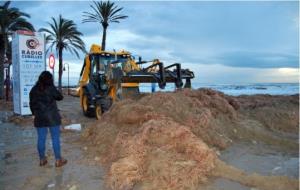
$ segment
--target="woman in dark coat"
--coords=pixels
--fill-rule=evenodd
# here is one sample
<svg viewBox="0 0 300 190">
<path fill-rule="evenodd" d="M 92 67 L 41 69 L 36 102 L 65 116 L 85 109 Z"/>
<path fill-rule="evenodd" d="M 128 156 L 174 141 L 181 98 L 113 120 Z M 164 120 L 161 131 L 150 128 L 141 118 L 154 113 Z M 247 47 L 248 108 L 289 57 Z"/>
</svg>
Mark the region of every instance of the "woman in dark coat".
<svg viewBox="0 0 300 190">
<path fill-rule="evenodd" d="M 53 149 L 55 156 L 56 161 L 55 164 L 56 167 L 60 167 L 66 164 L 68 160 L 61 158 L 60 141 L 60 133 L 61 117 L 58 110 L 56 102 L 62 100 L 63 98 L 62 94 L 55 88 L 52 75 L 49 71 L 43 71 L 40 75 L 38 80 L 35 86 L 31 89 L 30 94 L 30 107 L 31 111 L 34 116 L 34 126 L 36 127 L 38 136 L 37 148 L 38 150 L 40 161 L 40 166 L 44 166 L 48 163 L 45 155 L 46 143 L 46 139 L 48 131 L 49 130 L 51 134 Z"/>
</svg>

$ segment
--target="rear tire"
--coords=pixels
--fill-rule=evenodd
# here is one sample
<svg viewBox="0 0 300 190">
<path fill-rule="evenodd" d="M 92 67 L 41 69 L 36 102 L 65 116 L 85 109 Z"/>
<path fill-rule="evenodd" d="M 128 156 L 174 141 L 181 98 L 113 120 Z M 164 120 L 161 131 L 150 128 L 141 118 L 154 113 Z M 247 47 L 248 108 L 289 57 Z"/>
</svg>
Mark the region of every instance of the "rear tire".
<svg viewBox="0 0 300 190">
<path fill-rule="evenodd" d="M 101 101 L 101 105 L 102 113 L 103 113 L 109 110 L 112 105 L 113 102 L 112 99 L 113 98 L 107 97 Z"/>
<path fill-rule="evenodd" d="M 112 99 L 109 97 L 105 97 L 107 98 L 103 98 L 99 100 L 98 101 L 95 107 L 95 116 L 97 120 L 100 120 L 102 116 L 103 113 L 107 111 L 108 111 L 112 104 Z"/>
</svg>

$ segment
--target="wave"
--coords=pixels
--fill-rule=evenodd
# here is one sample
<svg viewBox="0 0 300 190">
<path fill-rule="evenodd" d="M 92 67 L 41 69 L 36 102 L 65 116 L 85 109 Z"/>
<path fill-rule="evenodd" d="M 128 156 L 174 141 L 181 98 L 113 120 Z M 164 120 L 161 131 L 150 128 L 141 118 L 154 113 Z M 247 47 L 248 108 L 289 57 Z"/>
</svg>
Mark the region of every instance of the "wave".
<svg viewBox="0 0 300 190">
<path fill-rule="evenodd" d="M 235 96 L 242 95 L 264 94 L 275 95 L 288 95 L 299 94 L 299 83 L 264 83 L 236 85 L 237 84 L 211 84 L 193 83 L 192 86 L 193 89 L 205 88 L 209 88 L 220 91 L 226 94 Z M 172 91 L 176 90 L 174 84 L 167 84 L 165 88 L 166 89 L 159 89 L 158 85 L 156 85 L 156 91 Z M 140 91 L 143 92 L 151 92 L 152 87 L 151 84 L 140 84 Z"/>
</svg>

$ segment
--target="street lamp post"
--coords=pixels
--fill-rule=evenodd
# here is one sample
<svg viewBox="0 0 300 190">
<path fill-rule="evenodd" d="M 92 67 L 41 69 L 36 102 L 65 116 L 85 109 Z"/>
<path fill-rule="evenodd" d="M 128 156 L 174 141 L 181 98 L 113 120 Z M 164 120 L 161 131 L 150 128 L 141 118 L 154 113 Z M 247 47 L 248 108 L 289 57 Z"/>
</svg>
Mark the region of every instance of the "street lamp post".
<svg viewBox="0 0 300 190">
<path fill-rule="evenodd" d="M 69 64 L 68 63 L 64 63 L 63 71 L 65 71 L 66 70 L 65 65 L 67 65 L 68 69 L 68 88 L 67 86 L 68 90 L 68 95 L 70 95 L 69 84 Z"/>
</svg>

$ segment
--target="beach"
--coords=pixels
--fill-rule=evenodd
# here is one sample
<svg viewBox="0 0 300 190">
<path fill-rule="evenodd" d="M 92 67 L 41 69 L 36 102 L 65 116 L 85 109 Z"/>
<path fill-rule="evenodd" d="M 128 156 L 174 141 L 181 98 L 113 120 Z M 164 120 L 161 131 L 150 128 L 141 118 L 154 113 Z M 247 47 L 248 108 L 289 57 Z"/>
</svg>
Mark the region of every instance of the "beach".
<svg viewBox="0 0 300 190">
<path fill-rule="evenodd" d="M 39 168 L 36 147 L 36 132 L 32 123 L 32 116 L 21 117 L 13 115 L 12 104 L 1 101 L 0 109 L 1 113 L 0 133 L 1 159 L 0 186 L 4 189 L 119 189 L 206 189 L 211 190 L 234 189 L 299 189 L 299 95 L 246 95 L 230 96 L 214 90 L 206 89 L 190 90 L 186 89 L 174 92 L 159 92 L 152 94 L 147 93 L 133 99 L 128 99 L 116 102 L 106 114 L 98 121 L 93 118 L 88 118 L 83 116 L 78 97 L 69 96 L 65 94 L 65 99 L 58 104 L 62 117 L 62 153 L 69 161 L 67 165 L 59 169 L 55 169 L 50 137 L 47 142 L 47 154 L 50 161 L 48 166 Z M 70 124 L 81 124 L 82 130 L 76 131 L 63 129 Z"/>
<path fill-rule="evenodd" d="M 188 190 L 299 190 L 299 40 L 299 6 L 299 2 L 295 1 L 153 1 L 26 1 L 2 1 L 0 7 L 0 190 Z M 45 134 L 47 134 L 46 155 L 44 149 Z M 34 128 L 48 126 L 53 128 Z"/>
</svg>

